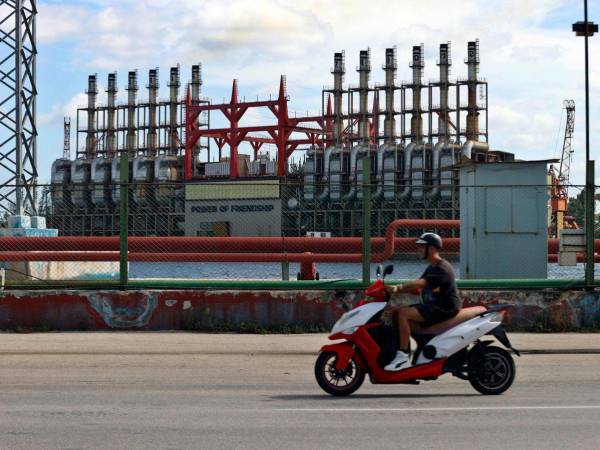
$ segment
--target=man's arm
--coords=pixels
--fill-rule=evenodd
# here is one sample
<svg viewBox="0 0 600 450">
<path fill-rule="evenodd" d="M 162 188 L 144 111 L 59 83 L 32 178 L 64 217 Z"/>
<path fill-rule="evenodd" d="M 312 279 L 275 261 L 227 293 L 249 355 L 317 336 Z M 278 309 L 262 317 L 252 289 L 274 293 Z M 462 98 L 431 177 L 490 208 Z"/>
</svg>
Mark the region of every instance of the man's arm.
<svg viewBox="0 0 600 450">
<path fill-rule="evenodd" d="M 417 291 L 422 289 L 426 287 L 427 283 L 425 279 L 420 278 L 420 279 L 410 281 L 402 285 L 396 285 L 388 287 L 388 292 L 392 295 L 396 293 L 418 293 Z"/>
</svg>

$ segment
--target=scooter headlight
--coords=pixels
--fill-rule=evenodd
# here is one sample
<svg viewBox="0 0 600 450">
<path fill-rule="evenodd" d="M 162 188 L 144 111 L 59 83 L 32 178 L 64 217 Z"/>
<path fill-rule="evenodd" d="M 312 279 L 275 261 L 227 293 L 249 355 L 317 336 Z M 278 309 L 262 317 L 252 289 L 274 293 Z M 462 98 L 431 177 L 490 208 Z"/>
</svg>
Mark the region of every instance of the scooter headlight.
<svg viewBox="0 0 600 450">
<path fill-rule="evenodd" d="M 502 311 L 501 311 L 493 313 L 490 318 L 490 322 L 497 323 L 501 323 L 504 319 L 504 312 Z"/>
<path fill-rule="evenodd" d="M 354 333 L 360 327 L 356 326 L 355 327 L 351 327 L 342 331 L 345 334 L 350 335 Z"/>
</svg>

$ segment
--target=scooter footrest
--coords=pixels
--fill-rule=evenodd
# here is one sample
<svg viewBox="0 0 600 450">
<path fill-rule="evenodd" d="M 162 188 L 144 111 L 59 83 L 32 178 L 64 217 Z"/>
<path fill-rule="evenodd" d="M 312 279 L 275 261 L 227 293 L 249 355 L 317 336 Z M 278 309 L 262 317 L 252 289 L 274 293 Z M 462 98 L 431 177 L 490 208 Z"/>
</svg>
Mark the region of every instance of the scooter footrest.
<svg viewBox="0 0 600 450">
<path fill-rule="evenodd" d="M 405 381 L 400 384 L 420 385 L 420 381 L 418 380 L 407 380 L 409 381 Z"/>
</svg>

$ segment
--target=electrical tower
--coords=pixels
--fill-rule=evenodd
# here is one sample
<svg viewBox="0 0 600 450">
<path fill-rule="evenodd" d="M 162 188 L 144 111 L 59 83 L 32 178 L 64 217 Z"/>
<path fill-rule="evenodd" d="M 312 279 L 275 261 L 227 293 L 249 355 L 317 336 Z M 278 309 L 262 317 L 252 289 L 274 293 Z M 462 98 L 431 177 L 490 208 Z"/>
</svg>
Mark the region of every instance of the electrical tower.
<svg viewBox="0 0 600 450">
<path fill-rule="evenodd" d="M 11 214 L 36 213 L 36 187 L 37 177 L 36 138 L 37 134 L 36 125 L 36 28 L 35 21 L 37 12 L 35 0 L 8 0 L 0 2 L 0 210 Z"/>
</svg>

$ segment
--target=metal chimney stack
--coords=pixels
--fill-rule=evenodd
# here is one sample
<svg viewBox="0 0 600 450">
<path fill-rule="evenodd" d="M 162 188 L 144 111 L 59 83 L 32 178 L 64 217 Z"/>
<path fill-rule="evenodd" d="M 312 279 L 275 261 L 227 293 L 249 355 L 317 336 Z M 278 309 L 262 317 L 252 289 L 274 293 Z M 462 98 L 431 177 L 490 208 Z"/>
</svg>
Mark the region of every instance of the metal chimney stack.
<svg viewBox="0 0 600 450">
<path fill-rule="evenodd" d="M 357 71 L 359 74 L 359 112 L 360 116 L 358 130 L 359 137 L 362 143 L 368 144 L 370 138 L 369 133 L 368 106 L 369 80 L 371 68 L 370 59 L 370 50 L 364 50 L 360 52 L 359 68 L 358 66 Z"/>
<path fill-rule="evenodd" d="M 468 42 L 468 50 L 466 62 L 468 69 L 468 78 L 467 82 L 468 90 L 468 100 L 467 119 L 466 136 L 467 140 L 479 141 L 479 113 L 477 105 L 477 90 L 479 66 L 479 40 L 478 40 Z"/>
<path fill-rule="evenodd" d="M 96 114 L 97 84 L 97 75 L 89 75 L 88 80 L 88 87 L 86 91 L 88 97 L 87 114 L 87 125 L 86 148 L 86 158 L 94 158 L 96 154 Z"/>
<path fill-rule="evenodd" d="M 152 156 L 156 156 L 158 148 L 158 133 L 157 110 L 157 104 L 159 84 L 159 75 L 158 68 L 149 70 L 149 75 L 147 89 L 148 87 L 148 96 L 149 112 L 147 141 L 148 155 Z"/>
<path fill-rule="evenodd" d="M 137 147 L 136 142 L 136 123 L 135 119 L 136 113 L 136 97 L 138 88 L 137 79 L 137 71 L 130 71 L 128 74 L 128 84 L 126 89 L 128 93 L 127 124 L 126 147 L 128 153 L 131 158 L 135 157 Z"/>
<path fill-rule="evenodd" d="M 200 100 L 200 95 L 202 83 L 201 68 L 201 64 L 197 64 L 192 66 L 191 71 L 191 89 L 192 105 L 198 105 Z M 194 146 L 194 162 L 198 159 L 201 147 L 200 140 L 198 140 Z M 197 123 L 198 123 L 200 119 L 198 116 Z"/>
<path fill-rule="evenodd" d="M 424 47 L 422 43 L 420 46 L 413 46 L 412 59 L 410 66 L 413 70 L 412 85 L 411 84 L 412 89 L 411 134 L 411 142 L 420 143 L 423 141 L 423 123 L 421 115 L 421 93 L 423 85 L 424 53 Z"/>
<path fill-rule="evenodd" d="M 334 98 L 334 108 L 333 112 L 334 116 L 333 131 L 334 143 L 337 145 L 341 145 L 342 140 L 343 124 L 342 99 L 343 95 L 343 83 L 345 72 L 345 59 L 344 52 L 336 52 L 334 55 L 334 66 L 331 72 L 334 77 L 334 90 L 333 94 Z"/>
<path fill-rule="evenodd" d="M 107 125 L 106 148 L 106 156 L 110 158 L 114 157 L 117 149 L 116 130 L 116 97 L 118 89 L 117 86 L 117 78 L 116 73 L 110 73 L 108 76 L 108 85 L 106 90 L 108 99 L 107 108 Z"/>
<path fill-rule="evenodd" d="M 64 125 L 63 132 L 64 130 L 63 141 L 63 159 L 70 160 L 71 148 L 71 121 L 70 117 L 64 117 Z"/>
<path fill-rule="evenodd" d="M 178 153 L 179 142 L 178 131 L 178 102 L 180 82 L 179 69 L 179 65 L 175 67 L 171 67 L 170 72 L 170 78 L 168 86 L 170 87 L 170 101 L 169 110 L 170 114 L 169 121 L 169 154 L 174 155 Z"/>
<path fill-rule="evenodd" d="M 438 140 L 446 142 L 448 141 L 449 133 L 448 125 L 449 117 L 449 105 L 448 101 L 449 97 L 449 78 L 451 62 L 451 49 L 450 42 L 444 44 L 440 44 L 439 53 L 439 59 L 438 64 L 440 72 L 439 85 L 440 114 L 438 116 Z"/>
<path fill-rule="evenodd" d="M 385 84 L 386 104 L 384 124 L 384 135 L 386 143 L 394 144 L 396 139 L 395 130 L 396 130 L 394 104 L 395 84 L 397 67 L 396 52 L 396 48 L 387 48 L 385 54 L 385 64 L 382 66 L 385 73 Z"/>
</svg>

